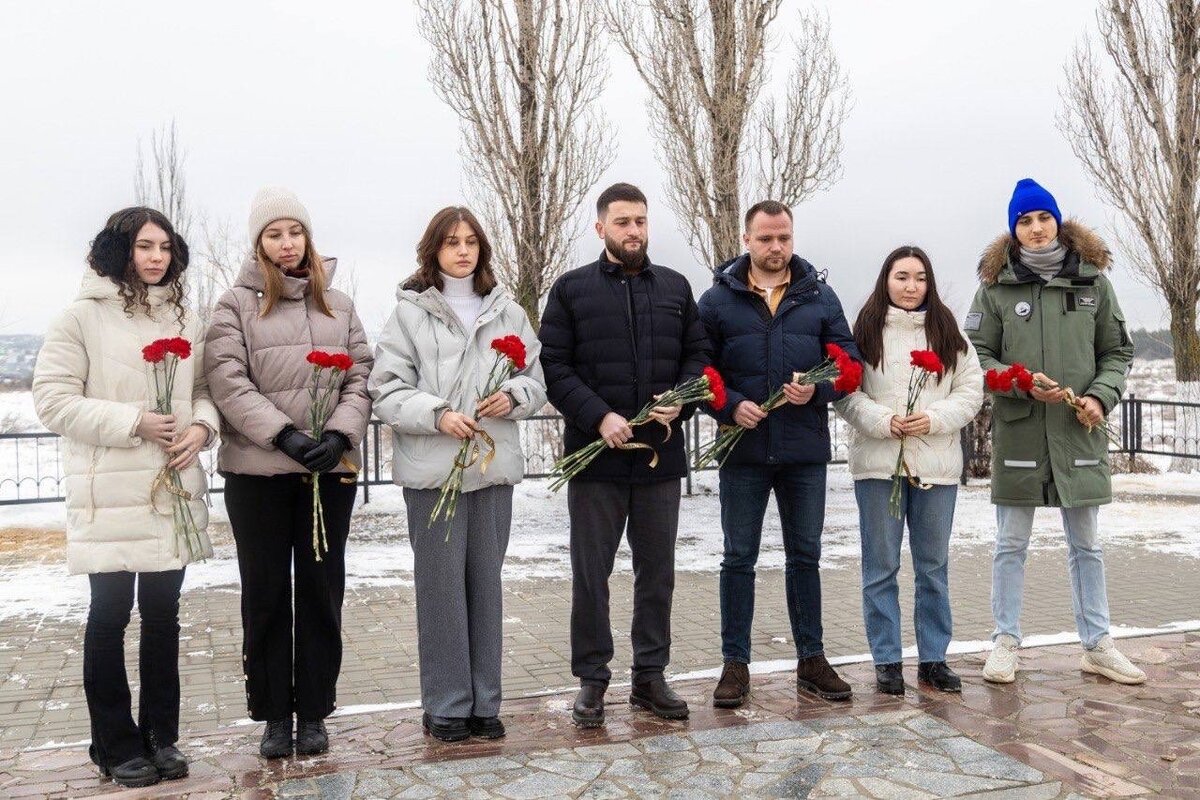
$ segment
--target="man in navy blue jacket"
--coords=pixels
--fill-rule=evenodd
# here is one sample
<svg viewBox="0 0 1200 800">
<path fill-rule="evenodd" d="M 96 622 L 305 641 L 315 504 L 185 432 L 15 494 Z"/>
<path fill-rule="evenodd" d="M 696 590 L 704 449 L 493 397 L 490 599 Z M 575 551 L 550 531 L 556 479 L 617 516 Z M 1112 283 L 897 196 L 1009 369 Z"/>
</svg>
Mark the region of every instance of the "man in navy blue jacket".
<svg viewBox="0 0 1200 800">
<path fill-rule="evenodd" d="M 677 272 L 650 262 L 646 253 L 648 238 L 646 197 L 634 185 L 619 183 L 602 192 L 598 201 L 596 231 L 606 246 L 598 261 L 562 274 L 551 289 L 540 327 L 541 356 L 550 402 L 564 415 L 564 454 L 573 452 L 602 437 L 610 447 L 569 483 L 570 547 L 573 577 L 571 628 L 572 671 L 582 684 L 572 712 L 577 725 L 594 728 L 604 723 L 604 695 L 611 676 L 608 664 L 615 653 L 609 616 L 609 579 L 623 533 L 628 537 L 634 572 L 633 650 L 631 702 L 669 720 L 687 718 L 688 706 L 667 685 L 662 674 L 669 660 L 675 546 L 680 500 L 680 480 L 687 472 L 681 424 L 695 408 L 662 407 L 652 417 L 672 429 L 668 440 L 660 423 L 631 427 L 627 421 L 656 396 L 683 381 L 698 377 L 709 362 L 709 348 L 688 281 Z M 659 456 L 655 467 L 649 447 Z"/>
<path fill-rule="evenodd" d="M 721 425 L 739 425 L 747 430 L 719 470 L 724 546 L 720 583 L 724 669 L 713 698 L 715 707 L 739 707 L 749 693 L 750 633 L 754 607 L 755 571 L 767 503 L 773 489 L 780 516 L 785 554 L 786 600 L 798 659 L 797 685 L 826 699 L 849 699 L 851 690 L 828 663 L 823 651 L 819 565 L 826 496 L 826 471 L 831 455 L 827 406 L 841 396 L 829 382 L 806 386 L 791 384 L 793 373 L 805 371 L 825 360 L 825 344 L 834 343 L 856 358 L 860 357 L 838 297 L 810 263 L 793 254 L 793 215 L 787 205 L 763 200 L 746 213 L 744 239 L 748 252 L 722 266 L 698 305 L 714 354 L 714 364 L 725 379 L 729 401 L 716 416 Z M 789 402 L 767 415 L 759 405 L 782 385 Z"/>
</svg>

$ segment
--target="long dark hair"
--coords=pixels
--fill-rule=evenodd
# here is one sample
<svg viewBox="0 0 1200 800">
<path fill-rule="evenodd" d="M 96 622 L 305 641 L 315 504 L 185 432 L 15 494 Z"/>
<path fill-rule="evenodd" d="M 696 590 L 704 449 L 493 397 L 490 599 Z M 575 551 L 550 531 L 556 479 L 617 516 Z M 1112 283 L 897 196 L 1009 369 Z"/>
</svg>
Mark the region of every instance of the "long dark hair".
<svg viewBox="0 0 1200 800">
<path fill-rule="evenodd" d="M 432 287 L 442 292 L 444 285 L 437 256 L 446 239 L 460 222 L 464 222 L 471 228 L 479 243 L 479 254 L 473 281 L 473 289 L 479 296 L 487 296 L 498 284 L 491 266 L 492 246 L 477 218 L 468 208 L 459 206 L 451 206 L 439 210 L 430 221 L 417 247 L 418 270 L 405 282 L 404 288 L 420 292 Z"/>
<path fill-rule="evenodd" d="M 99 275 L 110 279 L 117 284 L 125 313 L 132 317 L 135 307 L 140 307 L 148 316 L 153 313 L 148 298 L 148 286 L 138 277 L 134 264 L 133 251 L 138 232 L 148 223 L 160 228 L 167 234 L 170 246 L 170 265 L 158 285 L 169 287 L 168 300 L 174 306 L 178 324 L 182 332 L 185 317 L 183 276 L 189 261 L 188 246 L 165 215 L 154 209 L 140 206 L 122 209 L 111 216 L 92 242 L 87 257 L 87 264 Z"/>
<path fill-rule="evenodd" d="M 885 259 L 872 293 L 860 311 L 853 328 L 854 337 L 865 362 L 880 369 L 883 359 L 883 333 L 890 304 L 888 280 L 895 263 L 901 259 L 910 257 L 918 259 L 924 267 L 926 275 L 925 330 L 928 347 L 937 353 L 948 373 L 956 368 L 959 353 L 968 353 L 968 346 L 951 311 L 940 299 L 931 262 L 928 256 L 920 247 L 909 245 L 894 249 Z"/>
</svg>

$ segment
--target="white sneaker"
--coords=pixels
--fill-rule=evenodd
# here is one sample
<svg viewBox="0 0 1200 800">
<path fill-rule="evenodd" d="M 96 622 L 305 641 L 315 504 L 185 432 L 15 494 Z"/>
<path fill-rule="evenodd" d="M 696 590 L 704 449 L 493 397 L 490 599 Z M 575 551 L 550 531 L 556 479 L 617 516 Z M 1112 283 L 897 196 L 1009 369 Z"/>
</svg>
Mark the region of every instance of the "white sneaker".
<svg viewBox="0 0 1200 800">
<path fill-rule="evenodd" d="M 1017 649 L 1019 644 L 1015 638 L 1006 634 L 1002 634 L 995 639 L 992 650 L 982 670 L 982 677 L 987 681 L 995 683 L 1013 683 L 1017 668 Z"/>
<path fill-rule="evenodd" d="M 1147 677 L 1142 670 L 1130 662 L 1126 656 L 1116 649 L 1110 635 L 1105 635 L 1094 649 L 1084 651 L 1081 660 L 1081 668 L 1084 672 L 1102 675 L 1117 683 L 1132 685 L 1144 683 Z"/>
</svg>

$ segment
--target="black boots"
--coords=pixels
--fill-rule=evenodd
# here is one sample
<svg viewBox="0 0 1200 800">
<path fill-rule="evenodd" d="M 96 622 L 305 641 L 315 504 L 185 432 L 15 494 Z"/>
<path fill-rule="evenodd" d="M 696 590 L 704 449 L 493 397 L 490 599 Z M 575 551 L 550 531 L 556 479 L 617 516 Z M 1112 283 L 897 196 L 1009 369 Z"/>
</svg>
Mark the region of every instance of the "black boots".
<svg viewBox="0 0 1200 800">
<path fill-rule="evenodd" d="M 426 733 L 443 742 L 458 742 L 467 739 L 471 735 L 467 718 L 449 718 L 434 716 L 425 711 L 422 720 L 423 727 Z"/>
<path fill-rule="evenodd" d="M 498 717 L 484 717 L 471 716 L 468 721 L 468 726 L 471 736 L 486 739 L 496 739 L 503 738 L 506 734 L 504 725 Z"/>
<path fill-rule="evenodd" d="M 574 723 L 578 726 L 584 728 L 593 728 L 603 726 L 605 716 L 604 699 L 607 686 L 588 683 L 582 685 L 573 705 L 572 716 Z"/>
<path fill-rule="evenodd" d="M 961 692 L 961 680 L 947 665 L 943 660 L 936 662 L 923 662 L 918 665 L 918 681 L 944 692 Z"/>
<path fill-rule="evenodd" d="M 879 664 L 875 666 L 877 690 L 882 693 L 893 695 L 903 695 L 905 691 L 901 661 L 893 663 Z"/>
<path fill-rule="evenodd" d="M 315 755 L 327 752 L 329 743 L 328 736 L 323 720 L 306 720 L 300 719 L 298 723 L 296 739 L 296 754 L 301 755 Z"/>
<path fill-rule="evenodd" d="M 294 743 L 293 738 L 292 718 L 290 716 L 284 719 L 269 721 L 266 725 L 260 743 L 260 754 L 267 759 L 275 759 L 287 757 L 292 755 Z"/>
<path fill-rule="evenodd" d="M 155 750 L 152 761 L 162 780 L 172 780 L 184 778 L 188 775 L 188 762 L 181 752 L 174 746 L 167 746 Z"/>
<path fill-rule="evenodd" d="M 642 682 L 635 682 L 630 697 L 630 702 L 633 706 L 645 709 L 664 719 L 673 720 L 687 719 L 689 714 L 688 705 L 668 686 L 661 674 Z"/>
</svg>

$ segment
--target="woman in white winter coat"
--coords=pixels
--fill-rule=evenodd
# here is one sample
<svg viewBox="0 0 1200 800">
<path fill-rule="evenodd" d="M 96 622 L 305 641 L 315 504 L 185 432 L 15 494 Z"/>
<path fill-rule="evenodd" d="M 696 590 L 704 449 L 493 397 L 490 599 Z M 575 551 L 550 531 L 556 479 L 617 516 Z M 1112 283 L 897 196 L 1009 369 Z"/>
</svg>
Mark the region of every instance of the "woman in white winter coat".
<svg viewBox="0 0 1200 800">
<path fill-rule="evenodd" d="M 506 733 L 498 715 L 501 697 L 502 617 L 501 569 L 510 531 L 513 486 L 523 478 L 524 462 L 516 421 L 537 413 L 546 401 L 538 341 L 524 310 L 498 286 L 491 267 L 491 247 L 476 217 L 465 207 L 446 207 L 433 216 L 418 246 L 418 271 L 398 287 L 397 305 L 380 337 L 368 385 L 376 416 L 393 429 L 393 480 L 404 489 L 410 539 L 413 548 L 424 727 L 442 741 L 459 741 L 472 735 L 497 739 Z M 465 471 L 461 495 L 449 531 L 443 520 L 430 527 L 430 517 L 463 440 L 486 434 L 494 441 L 495 456 L 484 471 L 484 458 L 473 462 Z M 526 364 L 489 396 L 482 396 L 497 353 L 490 347 L 494 339 L 516 334 L 527 350 Z"/>
<path fill-rule="evenodd" d="M 962 461 L 960 430 L 975 416 L 982 404 L 982 373 L 977 355 L 938 294 L 931 261 L 920 247 L 899 247 L 886 258 L 873 291 L 856 320 L 853 331 L 865 365 L 862 388 L 834 405 L 852 427 L 849 459 L 860 516 L 864 619 L 880 692 L 903 695 L 901 632 L 897 577 L 904 526 L 907 521 L 916 582 L 914 620 L 919 657 L 918 680 L 943 691 L 961 691 L 961 681 L 944 662 L 952 628 L 948 581 L 948 550 Z M 911 415 L 906 408 L 913 350 L 932 350 L 939 356 L 946 372 L 927 381 Z M 913 480 L 904 475 L 901 485 L 901 518 L 894 517 L 888 507 L 902 437 L 907 437 L 904 459 Z"/>
<path fill-rule="evenodd" d="M 123 786 L 145 786 L 186 775 L 189 765 L 177 748 L 180 689 L 178 663 L 179 597 L 186 564 L 213 553 L 207 536 L 206 479 L 196 456 L 214 441 L 219 420 L 201 371 L 203 337 L 198 320 L 184 307 L 183 275 L 188 263 L 187 245 L 160 212 L 138 206 L 114 213 L 92 244 L 80 294 L 48 330 L 34 370 L 33 391 L 37 415 L 48 429 L 64 437 L 68 567 L 71 574 L 89 574 L 91 597 L 84 643 L 84 685 L 92 729 L 91 759 Z M 143 359 L 143 348 L 155 340 L 179 337 L 190 341 L 192 355 L 177 364 L 170 414 L 157 414 L 153 366 Z M 139 716 L 134 723 L 124 657 L 124 635 L 134 601 L 135 589 L 141 618 Z M 158 479 L 167 465 L 178 471 L 198 536 L 183 537 L 175 525 L 174 494 Z"/>
</svg>

